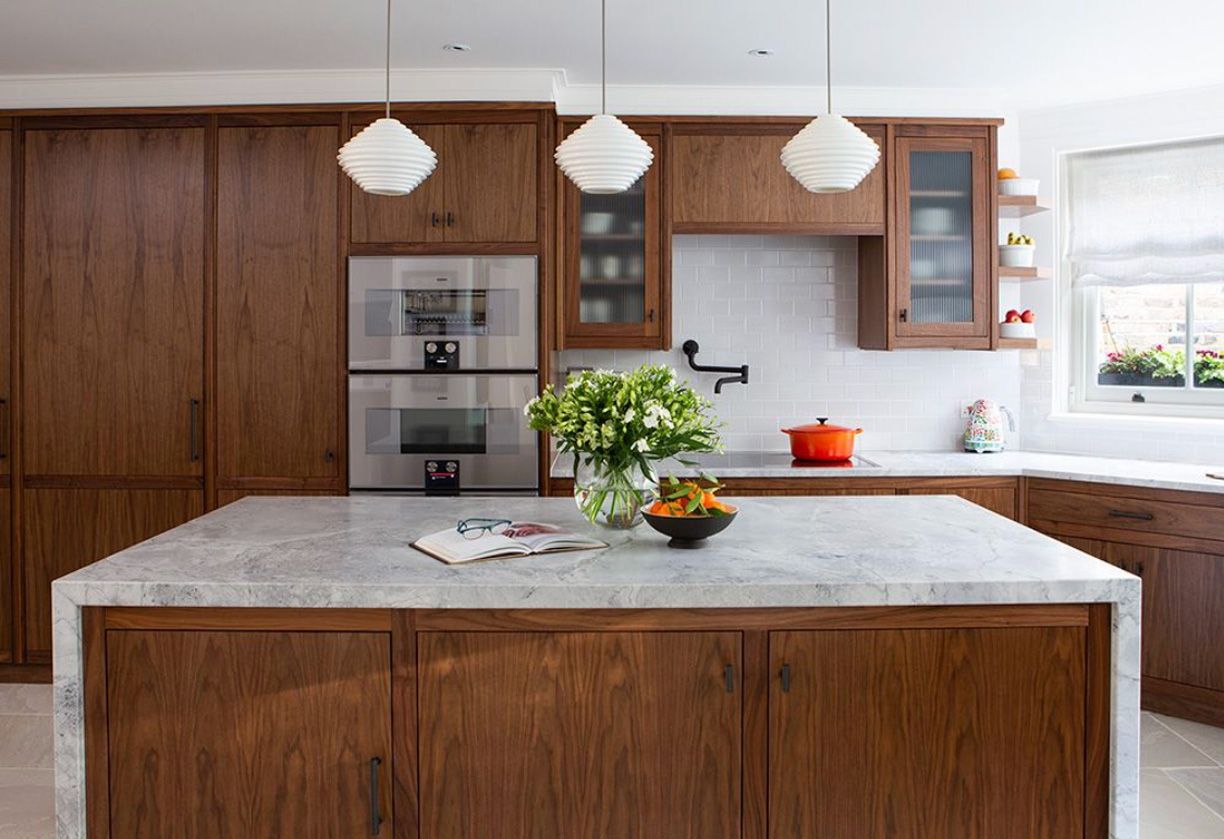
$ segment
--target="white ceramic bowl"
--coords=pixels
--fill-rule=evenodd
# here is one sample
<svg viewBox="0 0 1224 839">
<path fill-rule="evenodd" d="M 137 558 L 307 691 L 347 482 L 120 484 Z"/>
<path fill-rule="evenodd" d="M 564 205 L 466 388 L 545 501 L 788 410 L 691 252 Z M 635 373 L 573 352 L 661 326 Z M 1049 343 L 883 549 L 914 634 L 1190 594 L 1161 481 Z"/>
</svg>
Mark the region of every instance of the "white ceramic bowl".
<svg viewBox="0 0 1224 839">
<path fill-rule="evenodd" d="M 1033 267 L 1035 254 L 1035 245 L 999 245 L 1001 267 Z"/>
<path fill-rule="evenodd" d="M 1000 195 L 1017 196 L 1036 196 L 1038 193 L 1039 183 L 1039 179 L 1022 178 L 998 179 L 998 191 Z"/>
<path fill-rule="evenodd" d="M 587 212 L 582 218 L 581 232 L 590 235 L 600 235 L 610 233 L 615 219 L 615 214 L 610 212 L 596 212 Z"/>
<path fill-rule="evenodd" d="M 1000 336 L 1003 338 L 1020 339 L 1036 337 L 1035 323 L 1010 323 L 1004 322 L 1000 324 Z"/>
</svg>

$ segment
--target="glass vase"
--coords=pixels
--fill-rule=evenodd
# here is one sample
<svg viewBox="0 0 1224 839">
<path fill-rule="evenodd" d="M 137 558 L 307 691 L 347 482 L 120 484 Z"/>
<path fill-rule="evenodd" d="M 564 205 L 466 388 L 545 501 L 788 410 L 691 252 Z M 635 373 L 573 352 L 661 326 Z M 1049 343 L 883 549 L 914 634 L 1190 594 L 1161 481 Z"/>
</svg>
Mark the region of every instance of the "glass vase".
<svg viewBox="0 0 1224 839">
<path fill-rule="evenodd" d="M 645 475 L 637 464 L 625 469 L 618 469 L 597 463 L 579 463 L 575 469 L 574 492 L 576 504 L 584 516 L 595 525 L 617 529 L 630 529 L 642 523 L 641 510 L 653 500 L 658 483 L 654 468 L 649 468 L 650 475 Z"/>
</svg>

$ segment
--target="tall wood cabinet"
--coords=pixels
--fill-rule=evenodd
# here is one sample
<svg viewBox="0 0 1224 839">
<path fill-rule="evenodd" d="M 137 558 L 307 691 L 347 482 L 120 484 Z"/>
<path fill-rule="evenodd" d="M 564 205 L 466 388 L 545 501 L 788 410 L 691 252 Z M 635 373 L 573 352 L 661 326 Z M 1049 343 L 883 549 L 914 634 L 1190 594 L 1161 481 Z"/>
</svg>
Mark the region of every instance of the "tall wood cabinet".
<svg viewBox="0 0 1224 839">
<path fill-rule="evenodd" d="M 344 270 L 339 230 L 341 174 L 334 160 L 340 137 L 338 119 L 325 124 L 221 125 L 217 139 L 216 337 L 217 486 L 226 490 L 261 485 L 342 489 L 344 485 L 341 365 L 345 354 L 340 326 Z"/>
<path fill-rule="evenodd" d="M 11 388 L 11 280 L 13 211 L 14 193 L 12 179 L 14 162 L 12 132 L 7 127 L 7 122 L 0 122 L 0 663 L 8 663 L 14 659 L 15 611 L 16 600 L 13 595 L 14 570 L 12 561 L 11 502 L 12 445 L 11 434 L 13 409 Z"/>
<path fill-rule="evenodd" d="M 168 478 L 203 476 L 198 404 L 203 398 L 205 199 L 205 130 L 199 127 L 33 129 L 24 133 L 24 188 L 22 297 L 23 425 L 23 467 L 30 483 L 42 476 L 134 476 Z"/>
</svg>

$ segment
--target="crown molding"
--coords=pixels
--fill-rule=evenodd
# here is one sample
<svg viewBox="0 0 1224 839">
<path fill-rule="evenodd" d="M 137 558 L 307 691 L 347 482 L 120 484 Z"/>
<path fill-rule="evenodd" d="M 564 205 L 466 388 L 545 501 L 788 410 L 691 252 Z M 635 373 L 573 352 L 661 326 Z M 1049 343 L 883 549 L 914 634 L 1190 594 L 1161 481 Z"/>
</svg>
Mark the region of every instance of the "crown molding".
<svg viewBox="0 0 1224 839">
<path fill-rule="evenodd" d="M 0 76 L 0 109 L 292 104 L 381 101 L 385 78 L 383 69 L 342 70 L 256 71 L 86 75 Z M 395 101 L 554 101 L 564 74 L 554 69 L 413 69 L 392 71 L 391 90 Z"/>
</svg>

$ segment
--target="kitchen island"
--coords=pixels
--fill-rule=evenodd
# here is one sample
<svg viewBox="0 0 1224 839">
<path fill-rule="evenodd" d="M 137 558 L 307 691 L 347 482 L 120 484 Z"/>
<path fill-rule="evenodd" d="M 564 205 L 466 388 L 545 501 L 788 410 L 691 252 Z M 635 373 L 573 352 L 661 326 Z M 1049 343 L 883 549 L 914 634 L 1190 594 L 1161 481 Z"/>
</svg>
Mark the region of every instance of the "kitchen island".
<svg viewBox="0 0 1224 839">
<path fill-rule="evenodd" d="M 1137 836 L 1139 579 L 960 499 L 945 497 L 743 499 L 739 520 L 700 551 L 676 551 L 646 526 L 629 533 L 601 531 L 610 549 L 447 566 L 409 548 L 411 540 L 465 518 L 491 515 L 583 526 L 570 499 L 247 498 L 63 578 L 54 584 L 57 818 L 60 837 L 197 836 L 573 837 L 1042 836 Z"/>
</svg>

